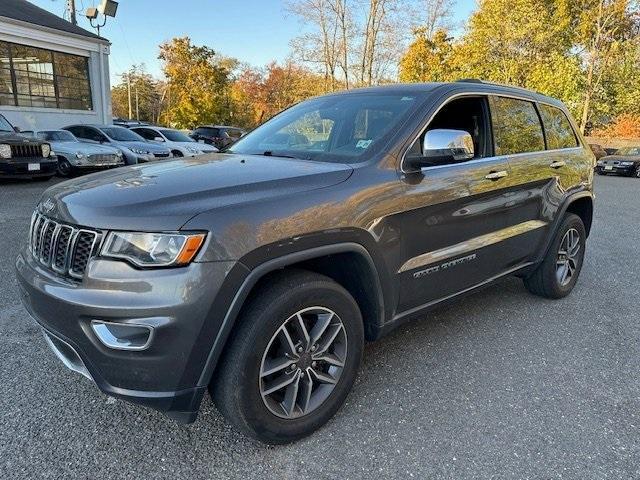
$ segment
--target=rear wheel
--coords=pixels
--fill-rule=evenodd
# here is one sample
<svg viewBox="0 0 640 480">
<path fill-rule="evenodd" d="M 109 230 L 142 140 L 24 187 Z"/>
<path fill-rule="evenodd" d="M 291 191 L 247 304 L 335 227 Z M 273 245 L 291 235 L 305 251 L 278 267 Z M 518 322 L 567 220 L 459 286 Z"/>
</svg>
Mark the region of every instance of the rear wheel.
<svg viewBox="0 0 640 480">
<path fill-rule="evenodd" d="M 218 367 L 216 376 L 210 388 L 216 406 L 235 427 L 264 442 L 276 444 L 291 442 L 310 434 L 326 423 L 343 404 L 355 380 L 363 349 L 363 328 L 361 315 L 357 304 L 347 291 L 329 278 L 310 272 L 296 271 L 281 274 L 254 295 L 248 306 L 243 312 L 229 345 Z"/>
<path fill-rule="evenodd" d="M 544 260 L 531 275 L 524 279 L 524 284 L 531 293 L 548 298 L 561 298 L 569 294 L 577 282 L 583 263 L 586 241 L 586 230 L 580 217 L 574 214 L 569 213 L 565 216 Z"/>
</svg>

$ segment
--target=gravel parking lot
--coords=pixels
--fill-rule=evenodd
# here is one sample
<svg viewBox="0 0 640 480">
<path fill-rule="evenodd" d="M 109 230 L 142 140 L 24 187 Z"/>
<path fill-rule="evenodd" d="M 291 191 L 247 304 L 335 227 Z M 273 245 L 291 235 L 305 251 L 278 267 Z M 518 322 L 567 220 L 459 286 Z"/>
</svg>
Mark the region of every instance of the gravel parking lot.
<svg viewBox="0 0 640 480">
<path fill-rule="evenodd" d="M 308 439 L 283 447 L 264 447 L 228 428 L 207 397 L 197 423 L 181 427 L 157 413 L 105 397 L 86 379 L 66 370 L 50 352 L 39 331 L 20 304 L 12 263 L 27 234 L 29 217 L 41 191 L 50 183 L 0 183 L 0 226 L 2 234 L 0 295 L 0 478 L 172 478 L 388 478 L 574 478 L 615 479 L 640 478 L 640 254 L 640 180 L 598 176 L 596 217 L 582 276 L 572 296 L 558 302 L 531 297 L 516 278 L 505 280 L 446 308 L 439 309 L 367 347 L 359 379 L 345 407 L 327 426 Z"/>
</svg>

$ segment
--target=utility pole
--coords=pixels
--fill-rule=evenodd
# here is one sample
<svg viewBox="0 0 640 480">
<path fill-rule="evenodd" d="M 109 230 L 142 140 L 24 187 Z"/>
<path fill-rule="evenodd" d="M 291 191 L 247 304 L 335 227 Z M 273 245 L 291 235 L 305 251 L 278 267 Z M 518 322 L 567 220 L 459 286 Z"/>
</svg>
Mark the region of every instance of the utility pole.
<svg viewBox="0 0 640 480">
<path fill-rule="evenodd" d="M 67 0 L 67 10 L 69 11 L 69 15 L 70 21 L 73 25 L 77 25 L 76 12 L 75 0 Z"/>
<path fill-rule="evenodd" d="M 130 73 L 132 72 L 128 72 L 127 75 L 127 81 L 128 101 L 128 118 L 131 119 L 132 117 L 132 108 L 131 87 L 131 82 Z"/>
<path fill-rule="evenodd" d="M 136 81 L 135 90 L 135 97 L 136 115 L 136 120 L 140 121 L 139 120 L 139 106 L 138 87 L 137 83 Z"/>
</svg>

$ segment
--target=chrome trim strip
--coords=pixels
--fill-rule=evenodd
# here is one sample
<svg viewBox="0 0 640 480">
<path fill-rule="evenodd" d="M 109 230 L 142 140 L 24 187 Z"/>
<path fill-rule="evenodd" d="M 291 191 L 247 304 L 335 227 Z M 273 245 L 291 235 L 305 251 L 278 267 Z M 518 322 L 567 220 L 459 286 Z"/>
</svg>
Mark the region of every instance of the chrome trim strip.
<svg viewBox="0 0 640 480">
<path fill-rule="evenodd" d="M 539 228 L 545 227 L 549 223 L 539 220 L 531 220 L 515 225 L 487 234 L 472 238 L 460 243 L 433 251 L 424 253 L 410 259 L 403 264 L 397 273 L 401 273 L 451 258 L 466 254 L 475 250 L 501 242 L 512 237 L 520 235 Z"/>
<path fill-rule="evenodd" d="M 530 102 L 530 103 L 547 105 L 561 110 L 569 120 L 573 130 L 576 140 L 580 145 L 562 149 L 544 150 L 507 155 L 503 155 L 479 158 L 467 161 L 443 165 L 437 165 L 420 169 L 423 171 L 439 168 L 443 168 L 458 165 L 466 165 L 504 158 L 516 158 L 520 156 L 532 155 L 540 153 L 551 153 L 561 151 L 566 152 L 574 150 L 578 150 L 582 151 L 586 149 L 581 138 L 577 134 L 576 127 L 570 117 L 565 110 L 551 103 L 522 96 L 505 92 L 475 91 L 469 91 L 467 92 L 459 92 L 448 97 L 438 107 L 430 117 L 418 134 L 407 146 L 401 157 L 399 166 L 400 170 L 403 174 L 412 173 L 416 172 L 404 170 L 405 157 L 415 142 L 424 134 L 435 117 L 445 106 L 454 100 L 463 97 L 485 97 L 488 101 L 490 96 L 496 96 L 510 98 Z"/>
</svg>

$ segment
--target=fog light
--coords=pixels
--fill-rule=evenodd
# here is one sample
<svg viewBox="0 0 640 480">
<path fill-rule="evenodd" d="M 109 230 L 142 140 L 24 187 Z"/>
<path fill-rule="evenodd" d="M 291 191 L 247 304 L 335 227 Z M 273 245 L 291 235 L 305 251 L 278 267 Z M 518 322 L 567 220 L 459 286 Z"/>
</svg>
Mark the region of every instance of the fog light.
<svg viewBox="0 0 640 480">
<path fill-rule="evenodd" d="M 153 328 L 149 326 L 120 323 L 115 323 L 93 320 L 91 324 L 93 331 L 102 344 L 109 348 L 121 350 L 144 350 L 150 345 L 153 335 Z"/>
</svg>

